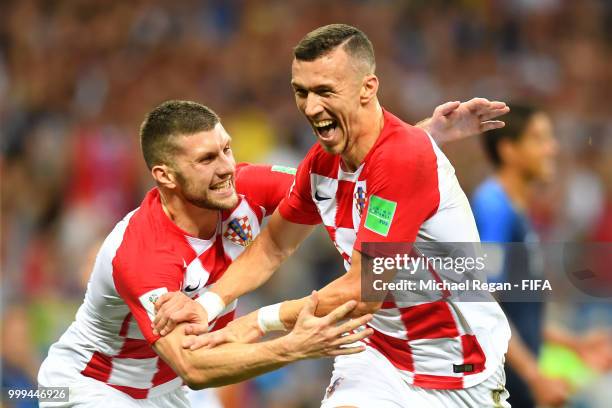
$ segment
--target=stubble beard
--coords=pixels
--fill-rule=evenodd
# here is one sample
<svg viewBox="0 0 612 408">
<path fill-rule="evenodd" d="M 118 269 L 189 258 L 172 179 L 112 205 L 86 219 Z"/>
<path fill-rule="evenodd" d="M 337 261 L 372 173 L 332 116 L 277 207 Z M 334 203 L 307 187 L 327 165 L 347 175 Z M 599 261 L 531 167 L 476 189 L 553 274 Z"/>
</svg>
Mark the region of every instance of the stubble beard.
<svg viewBox="0 0 612 408">
<path fill-rule="evenodd" d="M 223 200 L 215 200 L 208 196 L 207 189 L 203 189 L 200 191 L 190 182 L 184 178 L 181 174 L 177 172 L 177 176 L 182 192 L 184 199 L 191 204 L 200 208 L 214 210 L 229 210 L 235 207 L 238 201 L 237 193 L 234 191 L 231 197 Z"/>
</svg>

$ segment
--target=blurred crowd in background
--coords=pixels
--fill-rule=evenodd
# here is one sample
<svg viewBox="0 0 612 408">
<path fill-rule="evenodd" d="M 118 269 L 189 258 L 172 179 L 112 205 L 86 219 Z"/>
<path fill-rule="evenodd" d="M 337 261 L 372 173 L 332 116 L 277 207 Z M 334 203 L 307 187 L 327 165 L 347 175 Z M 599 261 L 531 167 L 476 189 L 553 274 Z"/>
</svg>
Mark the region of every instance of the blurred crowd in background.
<svg viewBox="0 0 612 408">
<path fill-rule="evenodd" d="M 139 151 L 138 131 L 145 114 L 166 99 L 190 99 L 214 108 L 234 140 L 236 160 L 295 166 L 314 142 L 312 131 L 295 107 L 289 82 L 292 48 L 309 30 L 335 21 L 354 25 L 367 33 L 375 47 L 382 105 L 411 123 L 429 116 L 436 105 L 449 100 L 465 100 L 478 96 L 507 101 L 527 101 L 551 113 L 561 150 L 556 183 L 540 187 L 531 206 L 532 218 L 543 239 L 555 241 L 612 241 L 612 2 L 604 0 L 510 0 L 323 1 L 189 0 L 177 2 L 84 0 L 64 1 L 5 0 L 0 3 L 0 68 L 1 274 L 3 375 L 15 372 L 16 381 L 32 381 L 48 347 L 66 329 L 83 297 L 91 262 L 101 241 L 123 215 L 138 206 L 146 191 L 154 185 Z M 232 392 L 235 406 L 288 407 L 317 406 L 327 384 L 330 361 L 300 363 L 242 385 Z M 274 301 L 302 295 L 336 277 L 342 270 L 339 258 L 323 234 L 318 232 L 266 287 L 241 302 L 243 312 Z M 491 171 L 476 137 L 443 148 L 455 166 L 461 184 L 468 195 Z M 572 326 L 571 314 L 561 313 L 565 320 L 559 323 Z"/>
</svg>

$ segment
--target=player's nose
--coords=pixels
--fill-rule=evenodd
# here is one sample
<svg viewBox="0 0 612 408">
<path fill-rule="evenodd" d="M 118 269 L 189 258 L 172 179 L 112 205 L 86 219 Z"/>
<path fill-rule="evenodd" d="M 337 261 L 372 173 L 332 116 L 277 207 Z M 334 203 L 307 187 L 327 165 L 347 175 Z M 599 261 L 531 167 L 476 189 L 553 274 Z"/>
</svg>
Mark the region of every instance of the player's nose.
<svg viewBox="0 0 612 408">
<path fill-rule="evenodd" d="M 312 119 L 324 111 L 323 107 L 320 102 L 320 98 L 314 93 L 310 92 L 306 99 L 304 112 L 307 117 Z"/>
<path fill-rule="evenodd" d="M 226 178 L 226 177 L 234 174 L 235 170 L 235 162 L 232 155 L 220 155 L 220 159 L 219 164 L 216 170 L 217 175 L 221 178 Z"/>
</svg>

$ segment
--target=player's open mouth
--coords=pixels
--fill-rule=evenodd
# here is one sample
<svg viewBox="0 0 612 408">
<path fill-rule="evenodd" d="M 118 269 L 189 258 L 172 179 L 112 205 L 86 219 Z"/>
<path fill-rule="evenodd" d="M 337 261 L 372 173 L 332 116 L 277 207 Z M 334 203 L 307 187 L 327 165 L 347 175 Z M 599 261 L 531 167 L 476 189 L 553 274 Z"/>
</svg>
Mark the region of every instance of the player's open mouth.
<svg viewBox="0 0 612 408">
<path fill-rule="evenodd" d="M 234 190 L 233 181 L 231 178 L 221 182 L 217 183 L 211 186 L 210 185 L 210 190 L 213 190 L 216 194 L 223 195 L 229 195 L 233 194 Z"/>
<path fill-rule="evenodd" d="M 337 121 L 330 119 L 325 119 L 327 120 L 313 121 L 312 123 L 315 129 L 318 136 L 325 141 L 329 141 L 335 134 L 335 131 L 337 127 Z"/>
</svg>

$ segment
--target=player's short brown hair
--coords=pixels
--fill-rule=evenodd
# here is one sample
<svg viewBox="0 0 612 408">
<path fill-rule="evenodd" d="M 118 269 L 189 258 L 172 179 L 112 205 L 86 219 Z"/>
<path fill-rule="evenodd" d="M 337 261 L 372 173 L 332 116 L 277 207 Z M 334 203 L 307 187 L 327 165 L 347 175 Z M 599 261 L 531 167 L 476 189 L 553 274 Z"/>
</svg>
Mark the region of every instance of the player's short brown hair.
<svg viewBox="0 0 612 408">
<path fill-rule="evenodd" d="M 505 115 L 503 119 L 505 123 L 504 127 L 487 131 L 482 134 L 481 139 L 482 145 L 487 156 L 492 163 L 496 168 L 503 165 L 501 156 L 499 150 L 499 146 L 503 140 L 507 140 L 516 143 L 522 138 L 526 129 L 534 115 L 539 112 L 535 107 L 528 104 L 516 103 L 509 104 L 510 112 Z"/>
<path fill-rule="evenodd" d="M 176 100 L 171 100 L 163 103 L 147 114 L 140 128 L 140 141 L 144 159 L 149 169 L 156 165 L 163 164 L 171 164 L 171 157 L 178 150 L 174 140 L 176 136 L 189 135 L 204 131 L 212 130 L 220 120 L 217 114 L 209 108 L 196 102 Z"/>
<path fill-rule="evenodd" d="M 373 45 L 365 34 L 360 30 L 347 24 L 330 24 L 316 29 L 306 34 L 294 48 L 294 55 L 295 59 L 303 61 L 313 61 L 327 54 L 342 45 L 347 53 L 352 57 L 363 62 L 368 67 L 369 73 L 374 73 L 375 69 L 375 58 Z"/>
</svg>

